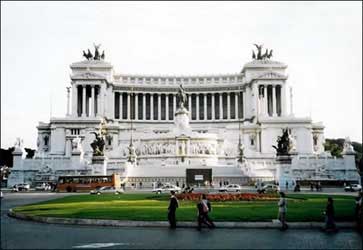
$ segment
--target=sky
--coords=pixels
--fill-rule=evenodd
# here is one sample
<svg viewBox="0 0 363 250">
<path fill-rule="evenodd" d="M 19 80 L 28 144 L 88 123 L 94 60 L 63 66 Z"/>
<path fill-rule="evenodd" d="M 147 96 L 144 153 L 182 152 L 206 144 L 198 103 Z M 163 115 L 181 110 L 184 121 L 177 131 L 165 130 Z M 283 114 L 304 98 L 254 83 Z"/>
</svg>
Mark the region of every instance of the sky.
<svg viewBox="0 0 363 250">
<path fill-rule="evenodd" d="M 106 60 L 112 63 L 116 73 L 129 74 L 152 74 L 181 75 L 235 73 L 240 72 L 244 64 L 250 61 L 254 42 L 274 50 L 273 60 L 287 63 L 288 83 L 293 89 L 294 114 L 299 117 L 311 117 L 314 122 L 322 122 L 325 126 L 325 138 L 343 138 L 349 136 L 352 141 L 362 142 L 362 3 L 358 2 L 1 2 L 1 148 L 12 147 L 17 137 L 23 138 L 25 147 L 36 148 L 38 121 L 49 122 L 50 117 L 64 117 L 66 113 L 66 87 L 70 86 L 70 64 L 82 60 L 82 50 L 93 49 L 93 43 L 101 43 L 101 50 L 105 50 Z"/>
</svg>

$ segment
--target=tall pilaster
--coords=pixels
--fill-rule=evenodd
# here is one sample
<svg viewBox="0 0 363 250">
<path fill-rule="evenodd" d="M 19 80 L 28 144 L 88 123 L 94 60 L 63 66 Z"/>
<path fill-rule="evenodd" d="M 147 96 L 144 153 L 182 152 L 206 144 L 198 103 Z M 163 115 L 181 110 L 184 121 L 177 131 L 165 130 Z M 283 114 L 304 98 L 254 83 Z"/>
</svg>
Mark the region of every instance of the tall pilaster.
<svg viewBox="0 0 363 250">
<path fill-rule="evenodd" d="M 82 85 L 82 117 L 86 117 L 86 85 Z"/>
<path fill-rule="evenodd" d="M 78 99 L 77 101 L 78 95 L 77 87 L 73 82 L 72 87 L 72 116 L 74 117 L 78 116 L 77 113 L 77 107 Z"/>
</svg>

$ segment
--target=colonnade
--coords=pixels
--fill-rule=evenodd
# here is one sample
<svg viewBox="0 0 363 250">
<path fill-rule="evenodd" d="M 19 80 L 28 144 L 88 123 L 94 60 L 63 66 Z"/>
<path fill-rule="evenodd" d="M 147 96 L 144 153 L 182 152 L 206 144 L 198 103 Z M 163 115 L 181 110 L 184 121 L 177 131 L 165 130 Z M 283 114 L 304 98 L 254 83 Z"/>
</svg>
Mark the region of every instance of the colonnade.
<svg viewBox="0 0 363 250">
<path fill-rule="evenodd" d="M 286 106 L 285 87 L 284 85 L 280 85 L 263 84 L 259 85 L 259 97 L 258 101 L 259 113 L 264 116 L 285 116 L 286 114 Z"/>
<path fill-rule="evenodd" d="M 84 117 L 95 117 L 103 110 L 102 105 L 104 102 L 104 98 L 100 94 L 100 86 L 96 85 L 85 84 L 83 85 L 72 85 L 72 112 L 73 116 Z M 68 93 L 67 110 L 68 115 L 69 113 L 69 95 Z"/>
<path fill-rule="evenodd" d="M 246 118 L 257 114 L 264 116 L 282 116 L 286 115 L 285 85 L 260 84 L 255 86 L 252 91 L 256 96 L 247 91 L 232 91 L 195 93 L 191 92 L 187 92 L 187 103 L 185 104 L 190 114 L 191 121 L 199 121 L 234 120 Z M 112 100 L 114 107 L 114 111 L 113 118 L 123 120 L 158 121 L 172 121 L 177 107 L 178 99 L 176 92 L 166 93 L 124 92 L 114 91 Z M 103 85 L 72 85 L 72 115 L 80 117 L 92 117 L 105 114 L 106 92 Z M 67 94 L 68 99 L 67 104 L 67 114 L 69 114 L 69 88 Z M 254 107 L 255 99 L 257 102 L 257 110 L 253 111 Z"/>
<path fill-rule="evenodd" d="M 176 93 L 142 93 L 120 92 L 114 92 L 114 105 L 114 118 L 122 120 L 135 120 L 168 121 L 173 120 L 178 101 L 179 101 Z M 190 114 L 190 119 L 195 121 L 210 120 L 236 120 L 243 117 L 245 112 L 243 110 L 243 99 L 244 92 L 217 92 L 207 93 L 188 93 L 186 107 Z"/>
</svg>

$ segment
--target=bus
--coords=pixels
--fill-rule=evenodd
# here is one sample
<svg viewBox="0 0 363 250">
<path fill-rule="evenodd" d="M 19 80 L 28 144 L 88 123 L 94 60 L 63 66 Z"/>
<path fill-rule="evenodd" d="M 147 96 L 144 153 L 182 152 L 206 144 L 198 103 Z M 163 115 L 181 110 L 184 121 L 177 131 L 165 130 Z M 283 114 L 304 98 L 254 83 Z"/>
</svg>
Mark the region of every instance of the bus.
<svg viewBox="0 0 363 250">
<path fill-rule="evenodd" d="M 120 188 L 121 184 L 120 175 L 116 174 L 110 175 L 93 175 L 89 176 L 85 175 L 67 176 L 59 176 L 56 188 L 56 192 L 66 192 L 89 191 L 98 188 L 107 186 L 111 186 L 116 188 Z"/>
</svg>

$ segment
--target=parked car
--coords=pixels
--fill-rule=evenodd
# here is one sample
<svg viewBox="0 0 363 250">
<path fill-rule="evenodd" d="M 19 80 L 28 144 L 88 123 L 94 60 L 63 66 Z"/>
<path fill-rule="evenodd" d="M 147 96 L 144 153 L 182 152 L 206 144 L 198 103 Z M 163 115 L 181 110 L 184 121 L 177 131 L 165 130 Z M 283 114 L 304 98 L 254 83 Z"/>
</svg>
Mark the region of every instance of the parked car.
<svg viewBox="0 0 363 250">
<path fill-rule="evenodd" d="M 266 184 L 268 185 L 264 185 L 263 187 L 257 189 L 257 192 L 260 193 L 271 193 L 278 192 L 280 190 L 278 186 L 273 184 Z"/>
<path fill-rule="evenodd" d="M 46 183 L 43 183 L 35 187 L 35 190 L 40 191 L 49 191 L 51 190 L 51 186 L 50 185 Z"/>
<path fill-rule="evenodd" d="M 359 184 L 350 184 L 346 186 L 345 185 L 344 189 L 346 192 L 351 191 L 351 192 L 360 191 L 362 190 L 362 186 Z"/>
<path fill-rule="evenodd" d="M 121 194 L 125 191 L 124 190 L 120 188 L 116 188 L 112 186 L 106 186 L 98 188 L 97 188 L 93 190 L 90 191 L 90 194 L 96 194 L 98 195 L 106 193 Z"/>
<path fill-rule="evenodd" d="M 24 191 L 29 191 L 30 187 L 30 184 L 22 183 L 20 184 L 16 184 L 14 185 L 12 190 L 13 192 Z"/>
<path fill-rule="evenodd" d="M 219 188 L 219 192 L 241 192 L 241 188 L 242 189 L 240 185 L 236 184 L 229 184 L 229 185 Z"/>
<path fill-rule="evenodd" d="M 168 192 L 173 191 L 177 193 L 181 192 L 181 188 L 171 184 L 164 184 L 166 185 L 161 186 L 163 187 L 155 188 L 151 191 L 154 192 L 158 194 L 165 193 L 170 193 Z"/>
</svg>

